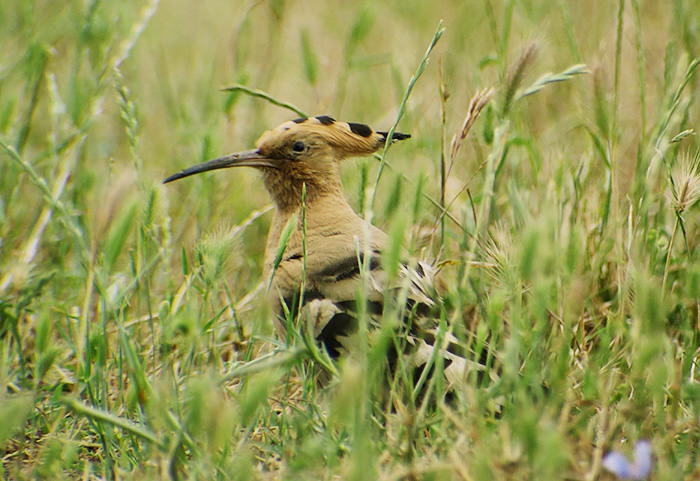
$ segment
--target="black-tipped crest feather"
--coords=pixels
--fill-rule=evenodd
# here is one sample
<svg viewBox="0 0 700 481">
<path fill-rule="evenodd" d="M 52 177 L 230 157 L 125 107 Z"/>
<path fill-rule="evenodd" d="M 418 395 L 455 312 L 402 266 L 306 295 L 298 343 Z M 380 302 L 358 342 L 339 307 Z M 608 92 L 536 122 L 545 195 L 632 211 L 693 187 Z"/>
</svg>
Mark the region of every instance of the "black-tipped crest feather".
<svg viewBox="0 0 700 481">
<path fill-rule="evenodd" d="M 411 138 L 411 135 L 398 132 L 394 132 L 392 136 L 392 142 L 394 142 L 404 140 Z M 378 134 L 384 137 L 385 142 L 388 135 L 388 132 L 375 132 Z"/>
</svg>

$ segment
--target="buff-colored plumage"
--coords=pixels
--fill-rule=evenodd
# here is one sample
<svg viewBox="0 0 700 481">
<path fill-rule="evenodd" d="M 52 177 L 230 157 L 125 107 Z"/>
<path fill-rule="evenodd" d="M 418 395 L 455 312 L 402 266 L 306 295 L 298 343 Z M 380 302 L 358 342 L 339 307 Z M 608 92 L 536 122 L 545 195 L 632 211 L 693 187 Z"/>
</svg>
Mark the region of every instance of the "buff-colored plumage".
<svg viewBox="0 0 700 481">
<path fill-rule="evenodd" d="M 346 351 L 345 341 L 357 326 L 355 299 L 360 279 L 360 263 L 367 252 L 373 257 L 364 264 L 370 266 L 364 275 L 369 276 L 365 285 L 370 287 L 366 297 L 375 316 L 380 316 L 388 287 L 379 259 L 387 239 L 385 234 L 374 226 L 370 226 L 354 212 L 344 197 L 340 174 L 340 162 L 347 157 L 372 154 L 385 145 L 388 133 L 374 131 L 366 125 L 340 122 L 325 116 L 290 121 L 264 133 L 256 143 L 256 149 L 235 154 L 199 165 L 168 178 L 167 182 L 204 171 L 243 165 L 256 167 L 261 171 L 264 184 L 276 207 L 266 246 L 264 276 L 272 281 L 270 299 L 276 313 L 276 329 L 284 336 L 285 326 L 282 317 L 284 301 L 291 312 L 296 312 L 302 280 L 303 259 L 302 228 L 301 224 L 302 190 L 306 189 L 305 217 L 306 221 L 306 266 L 302 312 L 312 320 L 316 337 L 334 358 Z M 434 308 L 438 300 L 432 286 L 432 271 L 428 265 L 418 264 L 413 270 L 403 265 L 401 272 L 404 282 L 408 287 L 408 310 L 427 312 Z M 430 343 L 405 331 L 409 345 L 414 345 L 413 362 L 419 366 L 426 363 L 434 349 Z M 466 360 L 445 351 L 446 378 L 451 384 L 463 375 Z M 273 268 L 282 233 L 289 220 L 296 215 L 297 223 L 281 260 L 273 276 Z M 394 133 L 392 141 L 405 140 L 409 135 Z M 434 334 L 434 329 L 427 329 L 428 337 Z"/>
</svg>

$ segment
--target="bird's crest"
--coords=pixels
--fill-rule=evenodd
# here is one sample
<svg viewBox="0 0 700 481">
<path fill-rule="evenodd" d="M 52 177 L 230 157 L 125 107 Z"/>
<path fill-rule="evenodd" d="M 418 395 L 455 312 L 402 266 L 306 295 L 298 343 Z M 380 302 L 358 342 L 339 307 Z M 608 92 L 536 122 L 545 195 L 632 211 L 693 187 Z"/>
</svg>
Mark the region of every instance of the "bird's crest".
<svg viewBox="0 0 700 481">
<path fill-rule="evenodd" d="M 329 159 L 340 160 L 346 157 L 368 155 L 385 146 L 388 132 L 375 132 L 366 124 L 339 122 L 327 115 L 307 118 L 300 118 L 286 122 L 274 129 L 265 132 L 257 141 L 255 149 L 239 152 L 190 167 L 165 179 L 164 184 L 192 175 L 214 170 L 243 166 L 253 167 L 263 169 L 268 189 L 279 189 L 279 179 L 301 179 L 306 182 L 313 178 L 319 179 L 320 184 L 337 173 L 328 165 L 336 165 L 325 161 Z M 408 134 L 394 132 L 391 137 L 392 142 L 411 138 Z M 300 159 L 305 162 L 288 162 Z M 284 169 L 284 173 L 272 173 Z"/>
<path fill-rule="evenodd" d="M 336 120 L 329 116 L 316 116 L 318 117 L 299 118 L 286 122 L 275 128 L 264 133 L 256 143 L 256 147 L 262 151 L 273 148 L 278 145 L 282 145 L 293 139 L 298 139 L 315 137 L 332 146 L 341 157 L 372 154 L 385 145 L 388 133 L 375 131 L 366 124 L 342 122 Z M 393 142 L 410 138 L 410 135 L 396 132 L 392 136 Z"/>
</svg>

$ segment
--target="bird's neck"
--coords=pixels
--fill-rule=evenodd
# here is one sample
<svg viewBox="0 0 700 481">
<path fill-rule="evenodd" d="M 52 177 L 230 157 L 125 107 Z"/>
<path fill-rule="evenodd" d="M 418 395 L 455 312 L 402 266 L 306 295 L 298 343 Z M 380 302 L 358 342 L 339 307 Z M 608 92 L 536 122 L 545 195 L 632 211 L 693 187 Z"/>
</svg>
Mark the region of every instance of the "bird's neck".
<svg viewBox="0 0 700 481">
<path fill-rule="evenodd" d="M 342 192 L 324 195 L 315 195 L 309 196 L 307 191 L 304 213 L 306 224 L 306 234 L 308 239 L 317 235 L 327 236 L 329 230 L 341 230 L 350 224 L 354 225 L 362 221 L 347 202 Z M 302 227 L 301 201 L 298 205 L 284 208 L 277 204 L 272 224 L 268 236 L 265 257 L 266 271 L 271 265 L 277 252 L 283 230 L 291 218 L 296 215 L 296 225 L 293 232 L 289 247 L 291 247 L 301 243 Z"/>
<path fill-rule="evenodd" d="M 318 199 L 328 197 L 338 197 L 344 200 L 343 189 L 339 176 L 328 176 L 324 178 L 312 175 L 299 175 L 301 172 L 295 172 L 296 176 L 290 178 L 289 174 L 283 174 L 278 171 L 271 169 L 263 173 L 263 181 L 278 211 L 289 214 L 298 211 L 304 200 L 304 189 L 306 190 L 305 201 L 307 206 L 314 204 Z"/>
</svg>

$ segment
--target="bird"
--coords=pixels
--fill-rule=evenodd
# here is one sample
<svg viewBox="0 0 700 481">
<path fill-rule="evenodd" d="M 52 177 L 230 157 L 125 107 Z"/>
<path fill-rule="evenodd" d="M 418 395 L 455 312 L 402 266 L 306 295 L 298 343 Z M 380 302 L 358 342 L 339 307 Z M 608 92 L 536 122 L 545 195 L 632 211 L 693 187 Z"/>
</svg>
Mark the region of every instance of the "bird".
<svg viewBox="0 0 700 481">
<path fill-rule="evenodd" d="M 404 289 L 405 305 L 401 306 L 407 322 L 396 333 L 404 338 L 405 352 L 390 353 L 391 363 L 407 356 L 416 369 L 416 378 L 434 356 L 434 349 L 440 349 L 446 380 L 450 386 L 462 379 L 469 362 L 454 349 L 434 345 L 439 336 L 436 320 L 426 326 L 420 319 L 429 319 L 439 307 L 440 300 L 433 283 L 434 269 L 425 262 L 400 264 L 399 280 L 390 285 L 380 259 L 388 243 L 388 235 L 355 213 L 345 197 L 341 177 L 341 163 L 346 158 L 370 155 L 385 147 L 386 143 L 410 139 L 410 134 L 375 131 L 366 124 L 338 121 L 327 115 L 290 120 L 262 134 L 252 149 L 229 155 L 188 168 L 165 179 L 165 184 L 193 175 L 214 170 L 245 166 L 258 169 L 274 205 L 274 213 L 265 248 L 263 277 L 269 281 L 269 299 L 275 314 L 274 324 L 277 332 L 283 339 L 287 329 L 284 312 L 299 312 L 310 319 L 316 341 L 334 360 L 349 353 L 351 338 L 358 328 L 358 308 L 356 300 L 359 285 L 365 280 L 367 309 L 371 315 L 372 327 L 380 326 L 388 292 Z M 278 259 L 280 242 L 291 219 L 293 230 L 282 256 Z M 459 342 L 451 333 L 447 343 L 455 347 Z"/>
</svg>

